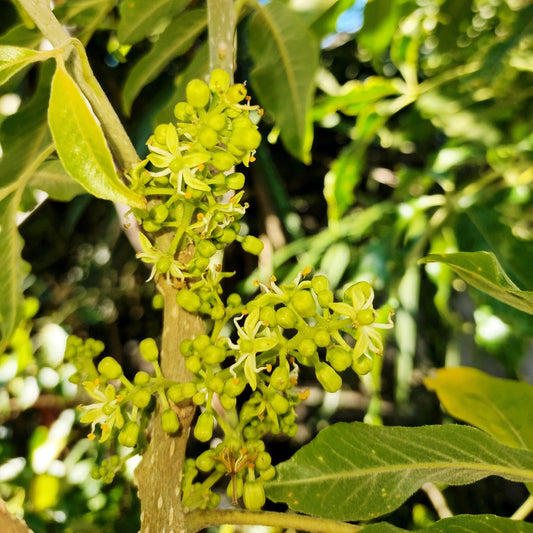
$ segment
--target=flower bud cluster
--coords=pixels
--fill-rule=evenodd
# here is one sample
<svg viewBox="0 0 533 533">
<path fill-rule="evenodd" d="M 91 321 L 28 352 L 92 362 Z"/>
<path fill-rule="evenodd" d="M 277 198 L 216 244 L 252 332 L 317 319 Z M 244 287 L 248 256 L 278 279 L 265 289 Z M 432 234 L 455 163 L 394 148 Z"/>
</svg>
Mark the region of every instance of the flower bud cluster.
<svg viewBox="0 0 533 533">
<path fill-rule="evenodd" d="M 245 178 L 241 172 L 228 172 L 237 164 L 249 165 L 255 159 L 253 155 L 261 140 L 261 136 L 252 118 L 262 113 L 258 106 L 250 105 L 246 87 L 242 84 L 230 85 L 229 75 L 220 68 L 212 72 L 209 85 L 200 79 L 191 80 L 186 87 L 187 101 L 178 103 L 173 111 L 177 122 L 158 125 L 147 143 L 150 155 L 129 172 L 130 188 L 148 199 L 147 208 L 131 210 L 146 233 L 169 233 L 173 235 L 168 249 L 160 250 L 143 234 L 141 240 L 143 251 L 137 255 L 142 261 L 152 264 L 152 277 L 163 275 L 170 279 L 182 280 L 202 276 L 216 250 L 238 240 L 245 251 L 258 255 L 264 246 L 257 237 L 240 235 L 241 226 L 239 222 L 248 206 L 241 203 Z M 194 256 L 185 263 L 178 259 L 179 252 L 194 245 Z M 233 194 L 230 198 L 225 197 L 231 190 Z"/>
</svg>

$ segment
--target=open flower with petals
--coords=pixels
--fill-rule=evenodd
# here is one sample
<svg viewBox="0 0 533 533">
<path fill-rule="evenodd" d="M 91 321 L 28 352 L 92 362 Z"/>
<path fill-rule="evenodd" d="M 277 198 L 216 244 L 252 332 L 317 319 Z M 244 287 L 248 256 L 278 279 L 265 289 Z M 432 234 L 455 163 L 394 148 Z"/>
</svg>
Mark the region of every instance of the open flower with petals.
<svg viewBox="0 0 533 533">
<path fill-rule="evenodd" d="M 121 396 L 116 394 L 116 389 L 109 383 L 103 391 L 99 386 L 99 379 L 91 382 L 85 382 L 83 385 L 85 389 L 96 402 L 84 407 L 85 411 L 80 420 L 83 423 L 90 423 L 92 428 L 88 439 L 94 439 L 96 424 L 100 425 L 102 432 L 99 442 L 104 442 L 109 438 L 115 425 L 120 429 L 124 424 L 124 418 L 119 404 L 121 400 Z"/>
<path fill-rule="evenodd" d="M 355 337 L 356 341 L 353 354 L 354 361 L 358 359 L 360 355 L 372 352 L 377 355 L 382 355 L 383 351 L 383 343 L 381 335 L 376 329 L 389 329 L 393 327 L 392 316 L 394 311 L 390 311 L 387 323 L 380 323 L 376 322 L 377 314 L 373 307 L 374 293 L 373 289 L 369 283 L 362 281 L 350 286 L 345 292 L 345 302 L 333 303 L 329 305 L 330 309 L 339 314 L 350 318 L 354 327 L 357 328 Z"/>
<path fill-rule="evenodd" d="M 257 307 L 247 316 L 242 327 L 239 322 L 245 315 L 234 318 L 234 321 L 239 337 L 236 344 L 228 339 L 228 344 L 233 350 L 238 350 L 239 354 L 236 358 L 236 362 L 230 367 L 230 371 L 235 378 L 236 376 L 235 369 L 244 362 L 244 372 L 247 380 L 254 391 L 257 386 L 257 373 L 266 369 L 266 367 L 257 368 L 256 360 L 257 354 L 271 349 L 279 342 L 276 338 L 269 336 L 259 336 L 263 332 L 269 333 L 269 329 L 265 327 L 259 319 L 260 311 Z"/>
</svg>

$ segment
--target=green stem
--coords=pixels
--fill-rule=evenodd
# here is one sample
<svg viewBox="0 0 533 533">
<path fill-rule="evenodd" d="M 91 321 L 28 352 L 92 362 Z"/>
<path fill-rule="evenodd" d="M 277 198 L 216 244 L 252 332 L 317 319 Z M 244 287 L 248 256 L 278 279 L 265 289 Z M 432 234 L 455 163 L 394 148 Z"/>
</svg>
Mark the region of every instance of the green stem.
<svg viewBox="0 0 533 533">
<path fill-rule="evenodd" d="M 89 102 L 103 129 L 107 140 L 121 167 L 125 169 L 131 167 L 138 162 L 139 158 L 117 114 L 101 88 L 91 69 L 84 53 L 80 55 L 81 45 L 75 47 L 78 53 L 72 54 L 70 66 L 71 74 Z M 46 39 L 57 49 L 72 44 L 72 39 L 64 29 L 51 10 L 46 0 L 19 0 L 21 4 Z"/>
<path fill-rule="evenodd" d="M 233 79 L 235 50 L 234 45 L 235 28 L 236 20 L 233 0 L 207 0 L 208 25 L 209 45 L 209 67 L 211 72 L 216 68 L 220 68 L 228 72 Z"/>
<path fill-rule="evenodd" d="M 524 502 L 515 512 L 511 517 L 511 519 L 516 520 L 524 520 L 533 510 L 533 496 L 530 495 Z"/>
<path fill-rule="evenodd" d="M 191 533 L 196 532 L 209 526 L 213 526 L 226 524 L 245 525 L 260 525 L 284 528 L 292 528 L 305 531 L 314 531 L 324 533 L 354 533 L 362 530 L 361 526 L 320 518 L 289 513 L 267 512 L 255 512 L 242 510 L 196 510 L 186 515 L 187 532 Z"/>
</svg>

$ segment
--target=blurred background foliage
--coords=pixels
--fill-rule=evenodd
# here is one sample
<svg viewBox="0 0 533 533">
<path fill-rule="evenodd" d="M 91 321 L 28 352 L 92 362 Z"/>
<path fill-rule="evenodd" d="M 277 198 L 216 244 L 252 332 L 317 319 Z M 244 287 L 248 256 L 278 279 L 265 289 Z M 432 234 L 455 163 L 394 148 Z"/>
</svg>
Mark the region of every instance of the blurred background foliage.
<svg viewBox="0 0 533 533">
<path fill-rule="evenodd" d="M 383 362 L 363 381 L 347 373 L 343 390 L 330 396 L 314 389 L 301 413 L 301 426 L 295 442 L 272 441 L 276 459 L 283 460 L 324 426 L 339 420 L 365 420 L 372 423 L 423 425 L 450 420 L 421 382 L 435 367 L 471 365 L 495 375 L 533 381 L 532 318 L 472 288 L 441 264 L 417 265 L 427 253 L 486 250 L 494 253 L 513 281 L 523 290 L 533 290 L 533 205 L 531 200 L 533 173 L 533 4 L 524 0 L 272 0 L 262 11 L 240 7 L 236 80 L 247 80 L 250 93 L 267 111 L 260 127 L 265 140 L 249 173 L 247 196 L 251 205 L 244 230 L 261 235 L 266 244 L 258 266 L 230 248 L 224 261 L 238 273 L 226 286 L 250 295 L 256 278 L 290 280 L 306 265 L 327 276 L 339 292 L 349 282 L 365 279 L 374 285 L 379 303 L 396 310 L 395 327 L 389 335 Z M 0 361 L 0 496 L 37 531 L 137 531 L 138 505 L 131 477 L 134 465 L 107 487 L 89 477 L 90 468 L 104 459 L 86 437 L 75 407 L 84 399 L 67 379 L 74 370 L 62 359 L 67 334 L 97 338 L 131 373 L 141 367 L 138 340 L 161 333 L 160 303 L 143 265 L 137 262 L 112 205 L 60 186 L 45 202 L 38 185 L 25 192 L 18 222 L 26 267 L 24 316 Z M 204 2 L 157 0 L 151 12 L 142 1 L 69 0 L 56 3 L 56 16 L 86 45 L 92 66 L 142 156 L 145 142 L 156 123 L 172 120 L 172 109 L 189 79 L 208 74 Z M 519 486 L 491 480 L 444 492 L 453 512 L 511 514 L 525 496 Z M 278 52 L 263 48 L 263 28 L 282 29 L 282 19 L 289 25 L 282 32 L 302 85 L 293 97 L 282 79 L 274 86 L 264 85 Z M 35 92 L 39 75 L 36 67 L 4 84 L 0 102 L 0 144 L 5 141 L 10 120 Z M 13 2 L 0 1 L 0 43 L 39 47 L 40 36 Z M 402 527 L 420 527 L 437 516 L 423 492 L 404 505 L 388 520 Z M 50 160 L 39 178 L 63 183 L 61 173 Z"/>
</svg>

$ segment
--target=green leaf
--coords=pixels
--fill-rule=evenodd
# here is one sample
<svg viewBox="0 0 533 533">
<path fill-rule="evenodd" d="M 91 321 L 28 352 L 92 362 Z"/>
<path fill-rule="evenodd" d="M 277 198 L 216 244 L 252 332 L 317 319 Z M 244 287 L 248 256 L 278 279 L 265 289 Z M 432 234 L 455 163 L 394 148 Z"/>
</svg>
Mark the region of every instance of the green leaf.
<svg viewBox="0 0 533 533">
<path fill-rule="evenodd" d="M 433 524 L 429 527 L 417 530 L 418 533 L 508 533 L 528 533 L 533 532 L 533 524 L 494 515 L 484 514 L 486 515 L 460 515 L 440 520 Z M 403 533 L 408 531 L 386 523 L 378 523 L 365 526 L 360 533 Z"/>
<path fill-rule="evenodd" d="M 529 482 L 533 479 L 533 453 L 504 446 L 482 431 L 467 426 L 451 425 L 410 428 L 398 427 L 378 427 L 356 422 L 335 424 L 322 431 L 314 440 L 297 451 L 291 459 L 277 466 L 277 477 L 266 485 L 267 496 L 274 501 L 287 503 L 292 510 L 322 517 L 348 521 L 372 519 L 394 510 L 426 482 L 443 483 L 451 485 L 468 484 L 494 474 L 512 481 Z"/>
<path fill-rule="evenodd" d="M 99 198 L 110 200 L 141 208 L 145 207 L 145 198 L 129 190 L 116 173 L 112 156 L 106 144 L 104 136 L 100 127 L 77 86 L 67 73 L 63 67 L 58 65 L 52 83 L 49 110 L 49 123 L 57 152 L 61 161 L 67 172 L 89 192 Z"/>
<path fill-rule="evenodd" d="M 130 113 L 132 104 L 144 86 L 153 80 L 161 73 L 171 60 L 187 51 L 202 32 L 206 29 L 207 21 L 205 9 L 197 9 L 185 13 L 174 21 L 163 33 L 156 42 L 153 47 L 131 70 L 126 81 L 123 92 L 123 106 L 126 113 Z"/>
<path fill-rule="evenodd" d="M 120 3 L 120 20 L 117 31 L 118 40 L 123 44 L 134 44 L 148 36 L 153 34 L 157 28 L 165 25 L 175 16 L 185 9 L 191 0 L 153 0 L 149 2 L 145 0 L 125 0 Z"/>
<path fill-rule="evenodd" d="M 467 282 L 476 288 L 509 305 L 527 313 L 533 314 L 533 292 L 520 290 L 509 278 L 503 270 L 493 253 L 485 252 L 460 252 L 447 254 L 431 254 L 421 259 L 418 263 L 425 264 L 434 262 L 446 264 L 451 268 Z"/>
<path fill-rule="evenodd" d="M 28 184 L 31 187 L 46 192 L 50 198 L 54 200 L 67 202 L 73 199 L 74 197 L 87 192 L 84 188 L 67 173 L 59 160 L 53 159 L 44 162 L 32 176 Z"/>
<path fill-rule="evenodd" d="M 251 72 L 251 82 L 261 104 L 269 114 L 272 114 L 281 132 L 281 138 L 287 150 L 294 156 L 306 163 L 310 162 L 311 156 L 310 152 L 312 137 L 311 117 L 309 111 L 315 86 L 314 77 L 318 67 L 319 47 L 313 36 L 298 15 L 278 0 L 273 1 L 257 10 L 249 23 L 248 32 L 250 53 L 254 61 L 254 66 Z"/>
<path fill-rule="evenodd" d="M 518 448 L 533 449 L 533 386 L 523 382 L 492 377 L 477 369 L 465 367 L 456 368 L 445 368 L 437 370 L 435 377 L 425 378 L 425 384 L 428 389 L 436 392 L 440 401 L 449 413 L 455 417 L 487 432 L 504 445 Z"/>
<path fill-rule="evenodd" d="M 0 257 L 2 257 L 2 267 L 0 277 L 0 289 L 2 296 L 0 300 L 0 353 L 2 353 L 23 316 L 23 305 L 22 284 L 27 267 L 23 261 L 21 255 L 23 244 L 22 239 L 17 231 L 16 217 L 17 209 L 20 199 L 20 191 L 16 191 L 3 198 L 0 202 Z"/>
<path fill-rule="evenodd" d="M 50 57 L 48 53 L 44 54 L 40 52 L 29 49 L 16 46 L 0 45 L 0 85 L 4 83 L 8 80 L 20 70 L 34 62 L 49 58 Z"/>
</svg>

